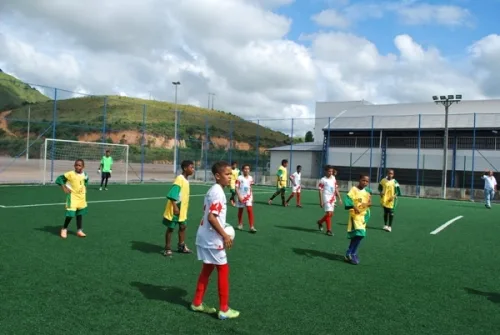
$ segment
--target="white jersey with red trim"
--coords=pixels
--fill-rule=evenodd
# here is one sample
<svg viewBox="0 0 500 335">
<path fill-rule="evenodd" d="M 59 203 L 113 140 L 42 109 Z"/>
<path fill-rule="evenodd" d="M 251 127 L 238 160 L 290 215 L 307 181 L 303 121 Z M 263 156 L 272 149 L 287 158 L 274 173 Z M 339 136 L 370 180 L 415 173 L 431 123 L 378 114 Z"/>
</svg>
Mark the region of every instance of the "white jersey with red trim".
<svg viewBox="0 0 500 335">
<path fill-rule="evenodd" d="M 208 191 L 204 199 L 204 216 L 197 231 L 196 240 L 196 245 L 203 248 L 214 249 L 224 249 L 223 237 L 215 231 L 208 220 L 208 215 L 211 213 L 215 215 L 221 227 L 224 228 L 226 223 L 227 203 L 226 196 L 223 189 L 219 184 L 215 184 Z"/>
<path fill-rule="evenodd" d="M 239 207 L 252 206 L 253 200 L 252 185 L 254 184 L 253 177 L 249 175 L 249 176 L 246 177 L 242 175 L 240 175 L 236 181 L 236 188 L 243 201 L 241 203 L 238 198 L 237 205 Z"/>
<path fill-rule="evenodd" d="M 322 178 L 318 186 L 322 193 L 323 202 L 324 204 L 328 203 L 330 204 L 334 204 L 336 200 L 336 194 L 337 184 L 336 179 L 334 176 L 328 177 L 330 178 L 324 177 Z"/>
</svg>

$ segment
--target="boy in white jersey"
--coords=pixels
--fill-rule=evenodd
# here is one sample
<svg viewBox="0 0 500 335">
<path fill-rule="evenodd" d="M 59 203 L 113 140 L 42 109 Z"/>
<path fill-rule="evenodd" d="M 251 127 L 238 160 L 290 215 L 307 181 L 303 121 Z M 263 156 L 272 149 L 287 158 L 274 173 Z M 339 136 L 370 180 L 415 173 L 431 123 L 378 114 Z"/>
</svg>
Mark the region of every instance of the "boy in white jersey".
<svg viewBox="0 0 500 335">
<path fill-rule="evenodd" d="M 484 185 L 485 207 L 489 209 L 491 209 L 491 200 L 493 200 L 497 187 L 497 182 L 494 176 L 493 171 L 487 170 L 486 170 L 484 174 L 481 178 L 483 179 L 485 183 Z"/>
<path fill-rule="evenodd" d="M 249 220 L 250 230 L 251 233 L 256 233 L 257 231 L 254 227 L 253 200 L 252 186 L 254 183 L 252 176 L 250 176 L 250 165 L 245 163 L 242 167 L 242 171 L 243 175 L 240 175 L 236 181 L 235 190 L 237 198 L 236 206 L 238 207 L 238 229 L 241 230 L 243 229 L 243 223 L 242 221 L 244 208 L 248 209 L 247 210 Z"/>
<path fill-rule="evenodd" d="M 287 207 L 289 202 L 295 195 L 297 196 L 296 205 L 298 207 L 302 207 L 300 202 L 301 188 L 301 165 L 298 165 L 296 169 L 297 169 L 296 172 L 291 175 L 290 178 L 291 183 L 292 187 L 292 193 L 289 197 L 286 202 Z"/>
<path fill-rule="evenodd" d="M 198 259 L 203 261 L 203 267 L 198 279 L 195 295 L 191 306 L 191 310 L 206 313 L 216 313 L 216 309 L 208 306 L 203 303 L 204 295 L 208 286 L 209 279 L 212 272 L 216 267 L 218 274 L 218 287 L 220 308 L 218 314 L 218 319 L 226 319 L 238 317 L 240 313 L 232 309 L 228 306 L 229 296 L 229 267 L 227 261 L 226 249 L 232 248 L 232 241 L 229 235 L 225 232 L 224 227 L 226 223 L 227 203 L 224 188 L 230 184 L 232 170 L 228 162 L 217 162 L 212 167 L 212 172 L 217 183 L 211 187 L 207 193 L 204 200 L 204 215 L 197 232 L 196 240 Z"/>
<path fill-rule="evenodd" d="M 331 222 L 333 215 L 336 199 L 338 198 L 342 205 L 342 200 L 339 193 L 335 176 L 336 172 L 334 168 L 330 165 L 325 166 L 325 175 L 320 181 L 318 186 L 319 190 L 319 195 L 320 207 L 324 209 L 325 213 L 321 219 L 317 221 L 318 227 L 320 231 L 323 231 L 323 223 L 326 223 L 327 229 L 326 235 L 333 236 L 332 227 L 332 222 Z"/>
</svg>

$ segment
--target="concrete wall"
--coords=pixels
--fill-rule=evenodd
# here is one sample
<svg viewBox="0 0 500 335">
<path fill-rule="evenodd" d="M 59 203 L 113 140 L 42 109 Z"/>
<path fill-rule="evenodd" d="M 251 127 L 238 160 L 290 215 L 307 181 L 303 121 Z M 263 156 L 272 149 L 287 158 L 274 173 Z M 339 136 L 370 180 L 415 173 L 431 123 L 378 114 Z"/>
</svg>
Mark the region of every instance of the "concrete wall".
<svg viewBox="0 0 500 335">
<path fill-rule="evenodd" d="M 336 166 L 350 166 L 352 152 L 352 167 L 370 167 L 370 149 L 358 148 L 330 148 L 329 153 L 329 164 Z M 417 169 L 417 155 L 418 151 L 415 149 L 387 149 L 387 167 L 410 169 Z M 483 171 L 487 169 L 500 170 L 500 151 L 483 150 L 479 151 L 476 150 L 474 157 L 474 171 Z M 421 169 L 434 170 L 441 170 L 443 165 L 443 150 L 423 149 L 420 152 L 420 157 L 419 164 Z M 456 170 L 464 171 L 464 163 L 466 172 L 472 170 L 472 150 L 457 150 L 456 157 Z M 380 149 L 374 148 L 372 151 L 372 167 L 378 167 L 380 164 Z M 453 151 L 449 149 L 448 168 L 451 172 L 453 161 Z"/>
</svg>

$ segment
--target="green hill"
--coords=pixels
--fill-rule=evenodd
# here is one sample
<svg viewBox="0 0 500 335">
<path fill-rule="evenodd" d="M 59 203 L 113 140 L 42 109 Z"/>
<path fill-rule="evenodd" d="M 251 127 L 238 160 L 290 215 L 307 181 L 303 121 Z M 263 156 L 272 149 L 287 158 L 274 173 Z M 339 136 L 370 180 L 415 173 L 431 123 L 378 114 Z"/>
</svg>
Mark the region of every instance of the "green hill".
<svg viewBox="0 0 500 335">
<path fill-rule="evenodd" d="M 31 103 L 44 102 L 50 100 L 49 98 L 45 96 L 37 90 L 26 84 L 16 78 L 5 73 L 0 70 L 0 111 L 4 111 L 25 105 Z"/>
<path fill-rule="evenodd" d="M 132 155 L 139 154 L 142 140 L 143 112 L 145 107 L 146 158 L 147 161 L 170 161 L 173 155 L 175 114 L 175 107 L 172 103 L 117 96 L 88 96 L 57 101 L 57 138 L 62 139 L 101 142 L 105 114 L 106 121 L 106 142 L 130 144 Z M 205 142 L 210 143 L 209 152 L 215 157 L 225 157 L 231 141 L 232 154 L 231 158 L 249 162 L 256 157 L 258 145 L 260 155 L 267 156 L 266 149 L 287 144 L 290 140 L 288 135 L 245 120 L 230 113 L 187 105 L 178 105 L 177 109 L 180 111 L 179 130 L 180 147 L 186 157 L 199 160 L 201 156 L 200 152 Z M 15 107 L 9 112 L 0 110 L 3 120 L 0 124 L 0 154 L 16 155 L 22 152 L 27 125 L 27 106 Z M 30 128 L 31 137 L 37 137 L 50 127 L 54 111 L 54 103 L 35 90 L 30 89 L 42 96 L 44 100 L 30 104 Z M 17 99 L 32 102 L 26 99 L 27 95 L 21 96 L 18 91 Z M 52 137 L 51 129 L 42 137 Z M 208 140 L 205 138 L 208 131 Z"/>
</svg>

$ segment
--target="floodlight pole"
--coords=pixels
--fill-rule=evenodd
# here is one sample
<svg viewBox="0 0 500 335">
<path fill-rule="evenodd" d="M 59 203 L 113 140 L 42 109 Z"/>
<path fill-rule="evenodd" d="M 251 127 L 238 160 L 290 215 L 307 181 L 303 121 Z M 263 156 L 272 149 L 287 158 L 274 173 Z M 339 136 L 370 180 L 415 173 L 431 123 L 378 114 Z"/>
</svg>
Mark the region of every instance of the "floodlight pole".
<svg viewBox="0 0 500 335">
<path fill-rule="evenodd" d="M 453 99 L 447 98 L 445 99 L 435 100 L 435 104 L 442 104 L 445 108 L 445 115 L 444 136 L 443 159 L 442 182 L 442 195 L 443 199 L 447 199 L 447 181 L 448 159 L 448 148 L 449 128 L 448 124 L 449 114 L 449 107 L 454 103 L 460 102 L 460 99 Z"/>
<path fill-rule="evenodd" d="M 172 82 L 175 88 L 175 98 L 174 103 L 175 109 L 174 140 L 174 165 L 173 170 L 175 177 L 177 174 L 177 168 L 178 162 L 177 164 L 178 158 L 178 149 L 177 151 L 178 145 L 178 121 L 179 123 L 178 116 L 178 99 L 177 101 L 178 93 L 178 87 L 181 83 L 179 81 L 175 82 Z"/>
</svg>

